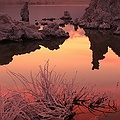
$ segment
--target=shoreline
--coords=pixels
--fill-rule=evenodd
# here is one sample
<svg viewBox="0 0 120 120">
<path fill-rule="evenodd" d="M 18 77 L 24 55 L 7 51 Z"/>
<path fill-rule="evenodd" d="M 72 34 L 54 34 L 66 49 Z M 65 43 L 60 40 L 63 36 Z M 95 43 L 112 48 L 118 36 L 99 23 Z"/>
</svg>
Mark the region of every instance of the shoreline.
<svg viewBox="0 0 120 120">
<path fill-rule="evenodd" d="M 51 6 L 57 5 L 58 6 L 67 5 L 71 6 L 69 5 L 78 5 L 76 6 L 83 5 L 89 5 L 90 2 L 75 2 L 67 3 L 69 2 L 66 2 L 62 3 L 29 3 L 29 5 L 35 5 L 46 6 L 53 5 Z M 23 5 L 25 3 L 0 3 L 0 5 Z"/>
<path fill-rule="evenodd" d="M 50 6 L 67 6 L 65 7 L 70 6 L 84 6 L 88 7 L 90 5 L 88 4 L 29 4 L 29 6 L 47 6 L 45 7 Z M 22 4 L 0 4 L 0 6 L 22 6 Z"/>
</svg>

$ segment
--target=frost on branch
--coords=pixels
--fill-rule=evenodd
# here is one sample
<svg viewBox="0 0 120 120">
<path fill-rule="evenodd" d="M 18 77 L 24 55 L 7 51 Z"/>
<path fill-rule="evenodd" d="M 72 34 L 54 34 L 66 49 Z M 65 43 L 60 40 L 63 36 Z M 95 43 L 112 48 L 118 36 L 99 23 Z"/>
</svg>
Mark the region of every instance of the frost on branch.
<svg viewBox="0 0 120 120">
<path fill-rule="evenodd" d="M 15 91 L 10 91 L 5 95 L 0 97 L 0 116 L 1 120 L 72 120 L 77 113 L 84 113 L 83 108 L 87 109 L 87 110 L 93 114 L 97 112 L 102 113 L 104 114 L 117 112 L 117 108 L 116 101 L 112 99 L 109 93 L 95 93 L 94 90 L 94 86 L 86 87 L 84 85 L 81 89 L 79 85 L 75 83 L 75 79 L 72 80 L 72 82 L 68 82 L 64 79 L 64 75 L 58 74 L 53 70 L 49 70 L 49 62 L 46 62 L 45 66 L 42 69 L 42 66 L 39 67 L 39 72 L 35 78 L 34 79 L 31 73 L 31 81 L 26 79 L 23 75 L 14 73 L 8 70 L 8 74 L 12 77 L 17 87 L 17 79 L 23 84 L 24 88 L 25 89 L 19 89 L 19 88 Z"/>
</svg>

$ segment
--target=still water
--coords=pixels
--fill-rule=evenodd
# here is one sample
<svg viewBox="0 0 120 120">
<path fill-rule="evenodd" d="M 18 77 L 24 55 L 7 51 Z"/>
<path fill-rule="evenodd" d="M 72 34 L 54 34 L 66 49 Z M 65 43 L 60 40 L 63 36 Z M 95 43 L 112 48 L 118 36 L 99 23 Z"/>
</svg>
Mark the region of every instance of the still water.
<svg viewBox="0 0 120 120">
<path fill-rule="evenodd" d="M 112 35 L 110 31 L 85 30 L 78 28 L 76 32 L 73 25 L 66 25 L 63 29 L 70 33 L 70 38 L 65 40 L 59 39 L 54 39 L 50 42 L 39 42 L 21 43 L 17 44 L 13 43 L 9 44 L 0 44 L 0 84 L 3 90 L 14 87 L 14 84 L 10 77 L 6 72 L 6 68 L 13 72 L 20 73 L 29 79 L 31 71 L 35 76 L 39 69 L 38 65 L 44 65 L 47 60 L 49 60 L 51 69 L 55 66 L 54 70 L 59 73 L 66 73 L 65 78 L 71 80 L 75 75 L 77 70 L 77 74 L 76 81 L 81 81 L 81 85 L 86 85 L 90 86 L 91 85 L 96 84 L 97 89 L 101 91 L 113 91 L 117 88 L 119 92 L 120 72 L 120 37 Z M 65 10 L 67 10 L 71 13 L 71 17 L 74 19 L 82 16 L 85 10 L 88 5 L 73 5 L 65 6 L 67 5 L 59 6 L 41 6 L 35 5 L 37 6 L 29 6 L 30 16 L 30 22 L 33 23 L 37 20 L 41 20 L 42 18 L 46 18 L 53 17 L 58 18 L 62 17 Z M 0 12 L 8 13 L 11 17 L 17 20 L 20 20 L 20 12 L 21 6 L 15 5 L 7 6 L 3 4 L 0 8 Z M 116 119 L 117 120 L 120 118 L 120 114 L 114 114 L 107 117 L 98 118 L 101 120 L 112 120 Z M 82 120 L 97 120 L 97 117 L 93 116 L 81 115 Z M 116 91 L 116 97 L 119 101 L 120 95 Z M 79 117 L 75 119 L 79 120 Z"/>
</svg>

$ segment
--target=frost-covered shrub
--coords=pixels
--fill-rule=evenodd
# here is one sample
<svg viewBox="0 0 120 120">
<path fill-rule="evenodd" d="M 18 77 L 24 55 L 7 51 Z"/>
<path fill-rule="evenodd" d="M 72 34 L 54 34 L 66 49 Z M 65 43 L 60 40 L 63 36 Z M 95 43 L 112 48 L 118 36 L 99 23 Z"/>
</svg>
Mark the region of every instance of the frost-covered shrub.
<svg viewBox="0 0 120 120">
<path fill-rule="evenodd" d="M 102 93 L 102 94 L 93 92 L 94 86 L 87 87 L 83 86 L 81 89 L 78 83 L 77 85 L 74 78 L 71 82 L 67 82 L 64 78 L 64 75 L 58 74 L 53 70 L 49 70 L 49 63 L 48 61 L 42 69 L 41 65 L 40 68 L 39 72 L 35 78 L 31 75 L 31 81 L 26 79 L 23 75 L 14 73 L 8 70 L 9 76 L 13 76 L 17 79 L 13 79 L 14 81 L 18 79 L 23 85 L 25 87 L 22 89 L 12 90 L 7 93 L 7 94 L 3 96 L 2 94 L 0 97 L 0 120 L 72 120 L 73 118 L 78 112 L 82 114 L 83 113 L 82 108 L 84 108 L 91 112 L 93 114 L 95 114 L 95 112 L 104 113 L 102 114 L 118 112 L 117 111 L 116 100 L 111 99 L 110 94 L 106 93 Z M 16 87 L 17 89 L 17 85 L 16 83 Z"/>
</svg>

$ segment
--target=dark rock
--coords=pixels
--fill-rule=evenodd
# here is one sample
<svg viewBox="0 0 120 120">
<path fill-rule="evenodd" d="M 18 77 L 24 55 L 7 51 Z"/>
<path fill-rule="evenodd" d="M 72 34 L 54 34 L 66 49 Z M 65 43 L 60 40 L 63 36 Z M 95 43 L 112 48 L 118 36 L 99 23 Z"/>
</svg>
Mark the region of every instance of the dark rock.
<svg viewBox="0 0 120 120">
<path fill-rule="evenodd" d="M 76 18 L 73 23 L 73 25 L 79 25 L 79 18 Z"/>
<path fill-rule="evenodd" d="M 64 11 L 64 16 L 63 16 L 59 19 L 66 20 L 71 20 L 72 19 L 69 12 L 68 11 Z"/>
<path fill-rule="evenodd" d="M 44 21 L 45 21 L 48 19 L 46 18 L 41 19 Z"/>
<path fill-rule="evenodd" d="M 29 13 L 28 6 L 28 2 L 26 2 L 23 6 L 21 10 L 20 14 L 22 18 L 22 21 L 29 22 Z"/>
<path fill-rule="evenodd" d="M 99 25 L 99 28 L 102 29 L 110 29 L 111 28 L 110 24 L 106 23 L 103 23 Z"/>
<path fill-rule="evenodd" d="M 93 28 L 93 26 L 96 27 L 97 29 L 97 27 L 101 29 L 108 29 L 112 26 L 113 27 L 119 27 L 120 25 L 120 0 L 91 0 L 91 1 L 88 8 L 87 8 L 85 13 L 81 19 L 80 22 L 80 26 L 82 27 L 86 27 L 91 28 L 91 25 Z M 94 24 L 96 25 L 94 26 L 93 22 L 94 23 L 96 22 L 99 25 Z M 92 25 L 91 24 L 92 22 Z"/>
<path fill-rule="evenodd" d="M 57 20 L 54 18 L 47 18 L 47 20 L 52 21 Z"/>
<path fill-rule="evenodd" d="M 45 36 L 41 33 L 38 31 L 39 27 L 35 27 L 37 26 L 24 22 L 21 22 L 17 21 L 16 23 L 15 21 L 16 28 L 15 26 L 14 35 L 17 35 L 17 37 L 21 37 L 24 36 L 22 39 L 24 38 L 29 40 L 30 39 L 35 39 L 33 40 L 37 39 L 35 40 L 40 40 L 44 38 Z M 20 34 L 22 32 L 25 34 Z"/>
<path fill-rule="evenodd" d="M 59 28 L 59 25 L 57 23 L 53 22 L 51 23 L 47 24 L 49 25 L 44 26 L 42 32 L 45 36 L 47 36 L 51 37 L 49 36 L 54 37 L 52 36 L 57 37 L 60 38 L 58 37 L 63 37 L 68 38 L 69 36 L 70 35 L 63 30 L 64 29 Z"/>
<path fill-rule="evenodd" d="M 119 35 L 120 35 L 120 27 L 117 27 L 116 31 L 114 31 L 114 34 Z"/>
<path fill-rule="evenodd" d="M 49 21 L 53 21 L 57 19 L 55 18 L 44 18 L 41 20 L 45 21 L 48 20 Z"/>
<path fill-rule="evenodd" d="M 63 29 L 59 28 L 59 25 L 55 23 L 48 21 L 51 22 L 46 24 L 49 24 L 42 29 L 44 30 L 39 31 L 39 28 L 41 27 L 34 25 L 30 24 L 29 22 L 19 21 L 12 20 L 10 16 L 6 14 L 2 14 L 1 12 L 0 17 L 0 41 L 6 40 L 15 41 L 23 41 L 32 39 L 33 40 L 41 40 L 45 38 L 50 35 L 52 36 L 59 37 L 69 37 L 68 33 L 65 33 L 65 31 Z"/>
<path fill-rule="evenodd" d="M 81 27 L 85 27 L 86 26 L 88 22 L 85 20 L 80 20 L 79 23 L 80 28 Z"/>
<path fill-rule="evenodd" d="M 40 24 L 44 26 L 44 25 L 48 25 L 48 22 L 43 20 L 43 21 L 40 22 Z"/>
<path fill-rule="evenodd" d="M 31 25 L 30 23 L 22 21 L 18 21 L 12 20 L 10 16 L 9 15 L 0 13 L 0 34 L 1 38 L 0 36 L 0 41 L 5 40 L 16 41 L 20 41 L 24 39 L 24 40 L 27 39 L 37 39 L 39 40 L 43 38 L 41 37 L 45 37 L 41 34 L 43 33 L 38 32 L 38 27 L 34 26 L 36 25 Z"/>
<path fill-rule="evenodd" d="M 35 25 L 37 25 L 38 27 L 39 23 L 36 19 L 35 21 Z"/>
<path fill-rule="evenodd" d="M 91 21 L 93 22 L 87 22 L 85 26 L 83 27 L 85 28 L 94 29 L 98 28 L 98 23 L 95 21 Z"/>
<path fill-rule="evenodd" d="M 65 24 L 67 24 L 63 21 L 62 20 L 59 24 L 59 26 L 64 27 L 65 27 Z"/>
</svg>

